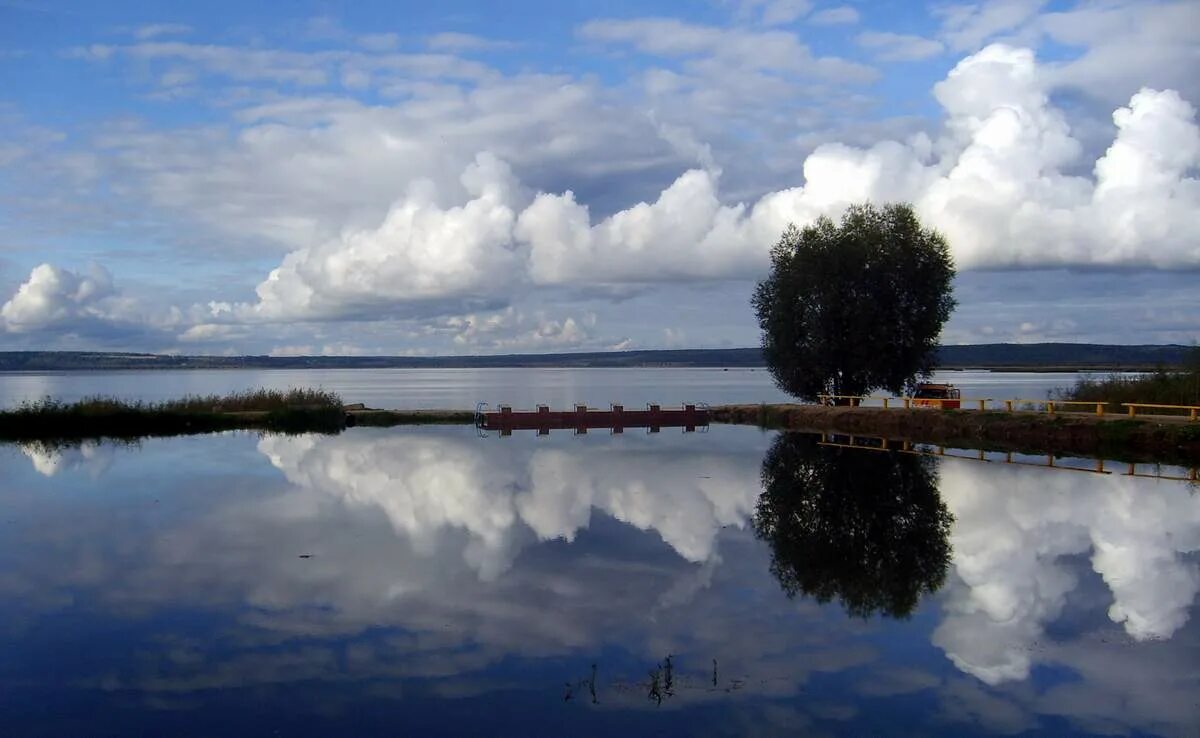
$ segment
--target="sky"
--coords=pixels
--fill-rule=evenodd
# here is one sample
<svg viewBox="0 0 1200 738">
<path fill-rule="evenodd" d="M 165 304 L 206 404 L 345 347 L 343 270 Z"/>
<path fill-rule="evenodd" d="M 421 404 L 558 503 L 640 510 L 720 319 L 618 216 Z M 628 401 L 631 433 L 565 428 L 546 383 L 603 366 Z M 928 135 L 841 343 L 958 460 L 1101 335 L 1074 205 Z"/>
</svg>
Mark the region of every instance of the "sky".
<svg viewBox="0 0 1200 738">
<path fill-rule="evenodd" d="M 906 201 L 948 240 L 957 266 L 957 310 L 943 332 L 943 343 L 1025 342 L 1192 343 L 1200 338 L 1200 3 L 1145 0 L 935 2 L 763 0 L 565 2 L 197 2 L 0 0 L 0 350 L 117 350 L 213 354 L 466 354 L 753 346 L 760 340 L 749 298 L 784 227 L 842 213 L 850 203 Z"/>
</svg>

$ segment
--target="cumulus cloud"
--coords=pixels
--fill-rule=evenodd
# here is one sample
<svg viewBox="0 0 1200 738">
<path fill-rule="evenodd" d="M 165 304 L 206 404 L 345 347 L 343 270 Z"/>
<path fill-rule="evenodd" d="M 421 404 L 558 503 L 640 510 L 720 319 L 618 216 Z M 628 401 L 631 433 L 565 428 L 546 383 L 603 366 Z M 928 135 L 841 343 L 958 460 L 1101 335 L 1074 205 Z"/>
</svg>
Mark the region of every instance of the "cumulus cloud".
<svg viewBox="0 0 1200 738">
<path fill-rule="evenodd" d="M 435 302 L 451 298 L 471 299 L 491 296 L 512 287 L 518 268 L 511 237 L 519 188 L 508 166 L 490 154 L 482 154 L 463 173 L 461 183 L 472 199 L 462 205 L 444 209 L 438 205 L 436 188 L 429 182 L 414 183 L 406 197 L 393 206 L 378 229 L 348 233 L 322 246 L 291 252 L 258 288 L 259 303 L 250 308 L 254 318 L 327 318 L 382 304 Z"/>
<path fill-rule="evenodd" d="M 34 268 L 25 282 L 21 284 L 14 295 L 0 309 L 0 321 L 7 332 L 18 333 L 30 332 L 92 320 L 111 318 L 111 300 L 116 294 L 112 276 L 101 266 L 93 264 L 83 275 L 45 263 Z"/>
<path fill-rule="evenodd" d="M 575 300 L 592 287 L 627 296 L 649 284 L 725 282 L 732 289 L 765 273 L 768 249 L 788 222 L 805 223 L 859 200 L 910 200 L 928 223 L 947 233 L 960 269 L 1108 266 L 1192 269 L 1200 263 L 1197 221 L 1195 83 L 1187 76 L 1195 45 L 1185 32 L 1198 11 L 1194 3 L 1104 4 L 1043 13 L 1040 3 L 1004 0 L 946 8 L 938 40 L 867 32 L 859 40 L 887 57 L 919 59 L 939 47 L 974 50 L 996 37 L 1033 44 L 1047 38 L 1081 53 L 1043 63 L 1016 46 L 988 46 L 960 62 L 934 90 L 945 122 L 919 135 L 925 120 L 878 119 L 865 87 L 880 71 L 859 62 L 818 54 L 783 22 L 857 22 L 854 8 L 755 0 L 737 4 L 746 23 L 725 26 L 665 18 L 602 19 L 580 25 L 577 35 L 592 48 L 637 54 L 639 71 L 622 85 L 569 74 L 507 73 L 456 53 L 499 48 L 490 40 L 455 33 L 427 37 L 432 53 L 398 54 L 391 34 L 359 36 L 340 29 L 335 38 L 359 49 L 306 51 L 167 41 L 85 47 L 78 57 L 143 69 L 137 79 L 173 89 L 208 87 L 234 111 L 225 122 L 168 131 L 129 121 L 107 125 L 73 164 L 71 186 L 86 188 L 104 181 L 139 210 L 149 202 L 158 222 L 189 221 L 161 238 L 191 247 L 282 259 L 252 282 L 213 296 L 226 309 L 193 311 L 176 332 L 180 345 L 253 345 L 267 332 L 276 347 L 317 346 L 334 341 L 287 333 L 286 323 L 333 320 L 384 323 L 401 320 L 484 325 L 515 305 L 531 344 L 555 345 L 555 335 L 593 342 L 579 308 L 558 305 L 543 320 L 532 317 L 549 300 Z M 1096 124 L 1095 98 L 1081 104 L 1077 89 L 1098 95 L 1113 123 Z M 0 160 L 31 155 L 11 145 L 0 144 Z M 1025 335 L 1065 334 L 1050 323 Z"/>
<path fill-rule="evenodd" d="M 52 346 L 75 347 L 80 340 L 109 345 L 123 345 L 129 342 L 148 342 L 156 346 L 169 345 L 170 333 L 186 321 L 182 311 L 174 307 L 166 307 L 124 295 L 106 268 L 94 262 L 81 273 L 44 262 L 32 269 L 29 276 L 0 308 L 0 334 L 7 334 L 14 340 L 42 349 Z"/>
<path fill-rule="evenodd" d="M 1192 174 L 1200 160 L 1200 133 L 1193 108 L 1174 91 L 1143 90 L 1112 115 L 1118 134 L 1088 177 L 1076 174 L 1083 150 L 1062 113 L 1051 104 L 1041 71 L 1031 51 L 995 44 L 960 62 L 934 90 L 947 115 L 943 133 L 936 139 L 921 136 L 859 148 L 836 144 L 818 147 L 804 162 L 804 185 L 767 194 L 752 204 L 724 204 L 719 189 L 721 172 L 713 168 L 686 171 L 653 201 L 640 203 L 595 222 L 573 193 L 528 195 L 504 161 L 489 153 L 480 154 L 460 177 L 469 199 L 461 205 L 443 206 L 433 184 L 414 184 L 377 229 L 351 232 L 319 246 L 294 251 L 258 288 L 259 303 L 241 308 L 240 318 L 251 320 L 316 320 L 361 315 L 364 311 L 461 312 L 465 301 L 490 299 L 501 305 L 527 283 L 541 286 L 755 278 L 766 270 L 768 250 L 788 222 L 806 224 L 822 213 L 837 217 L 850 202 L 910 200 L 927 223 L 945 233 L 961 269 L 1022 266 L 1151 264 L 1163 268 L 1200 266 L 1200 182 Z"/>
<path fill-rule="evenodd" d="M 766 198 L 755 208 L 721 205 L 717 190 L 717 174 L 695 169 L 680 176 L 654 203 L 641 203 L 592 225 L 587 207 L 576 202 L 571 192 L 560 195 L 541 194 L 519 217 L 516 236 L 529 244 L 529 273 L 535 283 L 556 284 L 576 282 L 654 282 L 669 279 L 709 279 L 756 276 L 765 270 L 770 245 L 785 225 L 789 214 L 780 212 L 777 197 Z"/>
</svg>

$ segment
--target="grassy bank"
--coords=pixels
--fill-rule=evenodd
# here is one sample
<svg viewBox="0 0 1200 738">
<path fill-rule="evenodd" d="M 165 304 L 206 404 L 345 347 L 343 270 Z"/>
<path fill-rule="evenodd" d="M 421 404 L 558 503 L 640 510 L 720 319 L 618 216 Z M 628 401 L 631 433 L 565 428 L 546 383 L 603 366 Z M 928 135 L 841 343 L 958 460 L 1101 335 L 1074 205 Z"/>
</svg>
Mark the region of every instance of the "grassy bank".
<svg viewBox="0 0 1200 738">
<path fill-rule="evenodd" d="M 12 410 L 0 411 L 0 439 L 13 441 L 94 438 L 134 438 L 148 436 L 167 436 L 237 429 L 257 429 L 280 432 L 337 432 L 345 426 L 346 415 L 339 395 L 322 390 L 294 389 L 286 391 L 258 390 L 223 396 L 194 396 L 158 403 L 133 402 L 94 396 L 71 404 L 50 398 L 25 403 Z"/>
<path fill-rule="evenodd" d="M 1200 463 L 1200 422 L 1169 419 L 1159 420 L 1113 416 L 1102 418 L 1084 415 L 1048 415 L 1036 413 L 979 412 L 958 410 L 857 408 L 804 405 L 745 405 L 713 407 L 714 422 L 754 425 L 765 428 L 836 432 L 854 435 L 882 437 L 966 448 L 1092 457 L 1139 462 L 1158 462 L 1194 466 Z"/>
<path fill-rule="evenodd" d="M 1200 406 L 1200 356 L 1196 356 L 1190 368 L 1182 370 L 1161 370 L 1135 377 L 1117 375 L 1096 379 L 1085 378 L 1078 381 L 1074 387 L 1060 393 L 1061 399 L 1095 402 L 1107 402 L 1107 411 L 1112 412 L 1123 412 L 1122 403 L 1140 403 Z M 1179 410 L 1154 409 L 1154 414 L 1187 414 L 1187 411 Z"/>
</svg>

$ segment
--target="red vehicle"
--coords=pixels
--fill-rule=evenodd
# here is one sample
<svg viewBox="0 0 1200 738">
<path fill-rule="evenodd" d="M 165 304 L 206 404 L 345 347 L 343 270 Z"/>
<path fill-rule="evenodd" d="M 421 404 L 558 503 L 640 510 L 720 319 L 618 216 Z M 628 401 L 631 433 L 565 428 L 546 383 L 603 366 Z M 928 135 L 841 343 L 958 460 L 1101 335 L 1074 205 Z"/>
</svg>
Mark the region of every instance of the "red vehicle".
<svg viewBox="0 0 1200 738">
<path fill-rule="evenodd" d="M 913 407 L 931 407 L 951 409 L 961 408 L 961 393 L 959 389 L 949 384 L 922 383 L 918 384 L 914 394 Z"/>
</svg>

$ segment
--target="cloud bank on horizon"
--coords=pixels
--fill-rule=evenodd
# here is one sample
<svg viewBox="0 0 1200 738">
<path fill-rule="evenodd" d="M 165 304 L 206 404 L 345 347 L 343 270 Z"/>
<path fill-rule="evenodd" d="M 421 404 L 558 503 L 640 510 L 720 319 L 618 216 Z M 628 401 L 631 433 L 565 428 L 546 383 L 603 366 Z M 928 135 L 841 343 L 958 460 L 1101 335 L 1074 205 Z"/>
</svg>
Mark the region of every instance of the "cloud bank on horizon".
<svg viewBox="0 0 1200 738">
<path fill-rule="evenodd" d="M 1120 2 L 1044 14 L 1039 3 L 995 1 L 942 13 L 929 37 L 857 29 L 846 40 L 862 57 L 820 56 L 803 42 L 813 27 L 854 27 L 858 11 L 802 3 L 744 2 L 722 26 L 675 18 L 585 19 L 574 23 L 573 51 L 638 59 L 615 83 L 585 74 L 501 71 L 525 42 L 444 31 L 410 51 L 398 36 L 353 34 L 329 18 L 306 24 L 322 50 L 268 49 L 173 40 L 194 32 L 183 22 L 134 28 L 132 43 L 73 45 L 63 63 L 138 72 L 141 96 L 159 106 L 195 106 L 197 96 L 217 89 L 222 124 L 175 125 L 112 117 L 90 132 L 86 147 L 66 146 L 18 109 L 9 115 L 21 132 L 7 151 L 8 169 L 38 164 L 34 185 L 57 188 L 39 205 L 0 188 L 0 213 L 11 208 L 15 221 L 47 225 L 38 207 L 58 204 L 74 229 L 49 240 L 134 238 L 165 264 L 149 290 L 143 264 L 133 289 L 116 286 L 129 258 L 114 247 L 73 264 L 69 247 L 34 263 L 0 309 L 0 340 L 214 351 L 254 348 L 293 353 L 522 350 L 670 345 L 691 334 L 693 345 L 752 344 L 757 341 L 745 296 L 767 269 L 769 249 L 787 224 L 838 216 L 852 202 L 912 201 L 925 222 L 946 234 L 966 287 L 986 279 L 1043 285 L 1009 326 L 982 324 L 969 310 L 948 329 L 948 340 L 1088 339 L 1086 299 L 1074 299 L 1061 270 L 1084 270 L 1079 296 L 1117 270 L 1149 271 L 1164 288 L 1111 297 L 1162 341 L 1200 336 L 1200 305 L 1185 287 L 1200 267 L 1200 143 L 1196 84 L 1177 70 L 1200 51 L 1177 24 L 1200 19 L 1190 3 Z M 930 86 L 935 104 L 927 117 L 879 117 L 887 103 L 864 92 L 872 86 L 893 97 L 906 62 L 933 67 L 932 57 L 952 63 Z M 678 304 L 704 295 L 743 317 L 716 324 Z M 1044 39 L 1084 49 L 1077 55 L 1039 60 L 1035 47 Z M 662 321 L 630 336 L 626 316 L 630 311 Z M 100 204 L 98 214 L 69 201 L 68 184 Z M 138 219 L 95 222 L 134 206 Z M 1140 340 L 1108 327 L 1107 340 Z M 171 261 L 198 262 L 195 276 Z M 1130 44 L 1153 44 L 1131 59 Z"/>
</svg>

